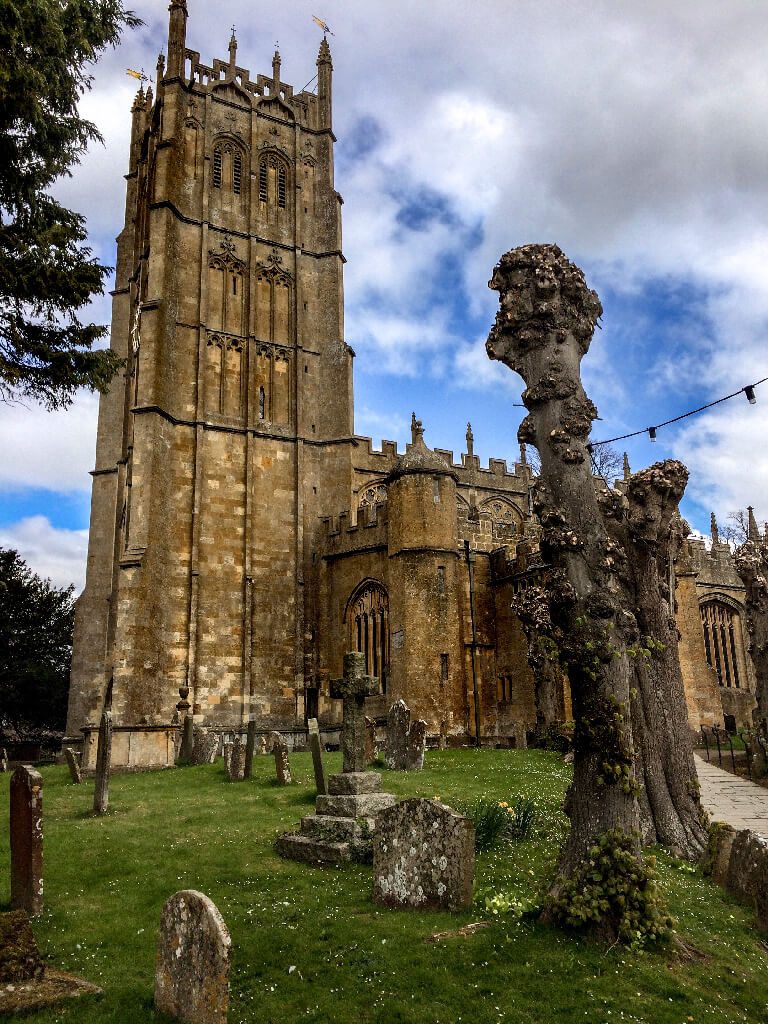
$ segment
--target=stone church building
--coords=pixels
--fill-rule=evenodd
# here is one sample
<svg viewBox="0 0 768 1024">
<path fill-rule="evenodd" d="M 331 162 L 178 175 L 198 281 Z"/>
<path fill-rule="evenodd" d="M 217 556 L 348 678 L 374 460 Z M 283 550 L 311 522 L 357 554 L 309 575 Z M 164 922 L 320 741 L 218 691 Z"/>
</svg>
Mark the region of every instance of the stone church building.
<svg viewBox="0 0 768 1024">
<path fill-rule="evenodd" d="M 156 92 L 140 90 L 133 105 L 125 221 L 118 242 L 111 343 L 127 367 L 100 404 L 85 591 L 78 600 L 67 734 L 86 737 L 86 764 L 91 757 L 93 730 L 105 705 L 113 710 L 115 762 L 137 767 L 171 762 L 178 702 L 187 690 L 197 720 L 223 730 L 241 729 L 253 716 L 260 729 L 301 734 L 310 715 L 328 727 L 339 720 L 340 706 L 329 698 L 329 679 L 340 675 L 344 651 L 361 650 L 381 692 L 369 700 L 371 717 L 380 717 L 399 696 L 447 742 L 523 743 L 537 722 L 536 693 L 521 629 L 510 608 L 512 596 L 537 574 L 537 528 L 528 509 L 533 474 L 523 453 L 514 467 L 494 458 L 485 468 L 474 454 L 471 427 L 462 455 L 428 447 L 416 418 L 407 450 L 354 435 L 353 351 L 344 339 L 341 197 L 335 188 L 331 52 L 324 37 L 317 58 L 317 90 L 297 92 L 281 78 L 281 56 L 275 52 L 271 74 L 254 76 L 238 64 L 234 33 L 227 58 L 206 66 L 187 44 L 187 0 L 171 0 L 167 65 L 158 60 Z M 745 722 L 751 709 L 752 671 L 745 652 L 742 590 L 725 545 L 691 542 L 677 573 L 681 652 L 693 727 L 731 715 Z M 564 686 L 553 715 L 569 719 L 568 691 Z"/>
</svg>

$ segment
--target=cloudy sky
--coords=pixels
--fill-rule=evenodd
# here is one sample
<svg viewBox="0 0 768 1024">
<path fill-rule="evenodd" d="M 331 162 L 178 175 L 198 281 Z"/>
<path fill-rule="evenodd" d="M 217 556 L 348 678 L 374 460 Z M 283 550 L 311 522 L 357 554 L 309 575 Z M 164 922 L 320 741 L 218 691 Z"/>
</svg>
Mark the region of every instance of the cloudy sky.
<svg viewBox="0 0 768 1024">
<path fill-rule="evenodd" d="M 768 376 L 768 4 L 756 0 L 476 0 L 472 2 L 311 0 L 269 5 L 246 0 L 189 1 L 188 43 L 206 62 L 227 56 L 230 23 L 237 27 L 239 65 L 269 73 L 275 41 L 280 41 L 283 79 L 299 90 L 313 75 L 321 33 L 311 20 L 316 13 L 331 25 L 338 188 L 343 197 L 347 340 L 356 351 L 356 432 L 405 442 L 412 409 L 423 419 L 428 443 L 461 452 L 470 419 L 479 456 L 516 458 L 521 380 L 485 356 L 484 343 L 498 300 L 486 283 L 501 252 L 527 242 L 556 242 L 583 268 L 605 307 L 603 325 L 583 366 L 587 387 L 602 416 L 592 435 L 597 440 L 648 427 Z M 32 406 L 0 407 L 0 544 L 15 546 L 36 570 L 61 583 L 83 583 L 97 401 L 85 393 L 68 412 L 48 414 Z M 710 509 L 724 522 L 729 512 L 753 503 L 759 519 L 768 515 L 768 390 L 763 384 L 754 408 L 742 396 L 660 433 L 654 446 L 645 436 L 624 442 L 634 470 L 664 457 L 680 457 L 692 471 L 683 510 L 694 528 L 708 529 Z M 131 5 L 146 23 L 101 59 L 83 108 L 105 137 L 56 193 L 87 217 L 93 248 L 103 262 L 114 263 L 114 240 L 123 219 L 130 105 L 135 89 L 126 67 L 153 69 L 166 35 L 167 0 L 137 0 Z M 109 301 L 94 303 L 94 318 L 109 322 Z"/>
</svg>

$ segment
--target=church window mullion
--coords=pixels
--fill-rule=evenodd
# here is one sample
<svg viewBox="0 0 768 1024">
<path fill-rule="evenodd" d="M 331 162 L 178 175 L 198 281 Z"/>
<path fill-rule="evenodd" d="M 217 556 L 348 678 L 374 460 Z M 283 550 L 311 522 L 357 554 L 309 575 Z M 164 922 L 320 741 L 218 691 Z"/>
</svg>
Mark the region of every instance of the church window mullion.
<svg viewBox="0 0 768 1024">
<path fill-rule="evenodd" d="M 740 688 L 740 680 L 738 662 L 735 639 L 735 616 L 732 616 L 729 625 L 729 636 L 731 656 L 734 683 L 735 687 Z"/>
</svg>

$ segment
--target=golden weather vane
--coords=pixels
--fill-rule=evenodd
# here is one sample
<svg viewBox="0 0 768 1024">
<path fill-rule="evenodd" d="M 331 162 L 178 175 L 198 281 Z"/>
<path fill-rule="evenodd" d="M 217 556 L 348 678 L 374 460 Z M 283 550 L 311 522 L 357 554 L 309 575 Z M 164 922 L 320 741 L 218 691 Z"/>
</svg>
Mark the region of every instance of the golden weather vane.
<svg viewBox="0 0 768 1024">
<path fill-rule="evenodd" d="M 141 71 L 139 71 L 129 68 L 126 70 L 126 74 L 142 82 L 149 81 L 148 77 L 145 73 L 142 67 Z"/>
<path fill-rule="evenodd" d="M 326 22 L 314 15 L 312 17 L 313 22 L 320 27 L 323 31 L 325 36 L 326 34 L 334 35 Z"/>
</svg>

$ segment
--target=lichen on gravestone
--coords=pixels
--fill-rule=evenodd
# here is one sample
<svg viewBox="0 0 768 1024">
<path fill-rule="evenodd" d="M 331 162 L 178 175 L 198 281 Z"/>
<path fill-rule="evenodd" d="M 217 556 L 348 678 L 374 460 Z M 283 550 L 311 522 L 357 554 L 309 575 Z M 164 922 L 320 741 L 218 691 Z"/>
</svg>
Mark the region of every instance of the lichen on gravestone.
<svg viewBox="0 0 768 1024">
<path fill-rule="evenodd" d="M 176 893 L 167 900 L 162 910 L 155 976 L 155 1009 L 185 1024 L 226 1024 L 229 1001 L 229 981 L 231 957 L 231 938 L 219 911 L 210 899 L 202 893 L 192 890 L 185 890 Z"/>
<path fill-rule="evenodd" d="M 373 846 L 374 902 L 393 907 L 434 908 L 456 910 L 471 905 L 475 859 L 475 843 L 474 828 L 470 820 L 438 801 L 413 797 L 377 814 Z"/>
</svg>

